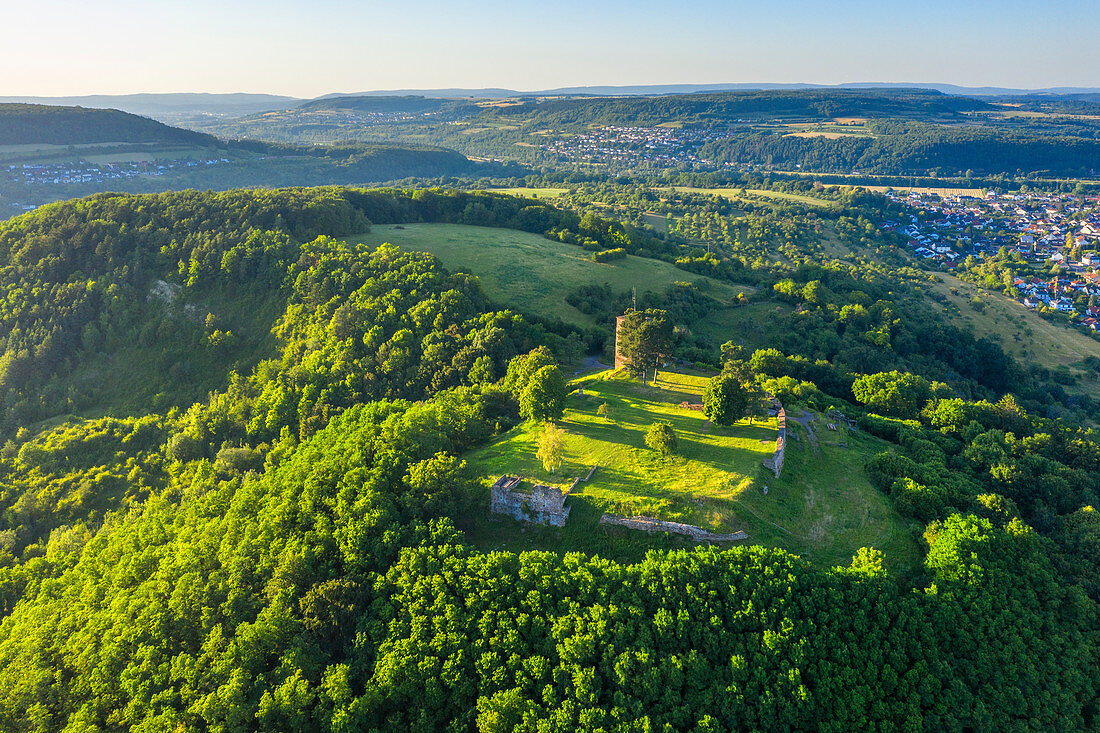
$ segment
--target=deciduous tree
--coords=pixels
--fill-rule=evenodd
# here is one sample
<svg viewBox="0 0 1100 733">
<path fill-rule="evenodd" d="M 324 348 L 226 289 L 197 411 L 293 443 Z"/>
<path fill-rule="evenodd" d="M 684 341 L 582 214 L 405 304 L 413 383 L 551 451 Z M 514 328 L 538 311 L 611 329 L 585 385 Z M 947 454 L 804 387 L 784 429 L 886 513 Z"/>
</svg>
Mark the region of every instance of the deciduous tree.
<svg viewBox="0 0 1100 733">
<path fill-rule="evenodd" d="M 553 473 L 562 465 L 564 454 L 564 445 L 565 431 L 551 423 L 547 423 L 537 439 L 537 456 L 546 471 Z"/>
<path fill-rule="evenodd" d="M 678 439 L 674 430 L 670 423 L 662 421 L 652 425 L 647 432 L 645 439 L 646 445 L 665 456 L 675 452 L 678 444 Z"/>
</svg>

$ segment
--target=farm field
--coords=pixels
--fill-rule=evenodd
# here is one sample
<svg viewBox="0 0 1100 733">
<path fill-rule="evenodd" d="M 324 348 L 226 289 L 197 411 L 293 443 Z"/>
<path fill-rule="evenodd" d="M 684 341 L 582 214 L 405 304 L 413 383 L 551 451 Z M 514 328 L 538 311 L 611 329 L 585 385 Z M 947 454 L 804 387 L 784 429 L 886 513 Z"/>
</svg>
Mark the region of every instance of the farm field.
<svg viewBox="0 0 1100 733">
<path fill-rule="evenodd" d="M 860 124 L 793 123 L 783 126 L 790 130 L 785 136 L 790 137 L 801 137 L 805 138 L 822 137 L 829 139 L 837 139 L 845 137 L 872 137 L 871 133 L 867 128 Z"/>
<path fill-rule="evenodd" d="M 728 302 L 751 287 L 737 287 L 700 275 L 683 271 L 666 262 L 630 256 L 610 263 L 594 263 L 590 253 L 576 246 L 550 240 L 539 235 L 512 230 L 451 224 L 406 224 L 373 227 L 369 234 L 350 237 L 346 240 L 374 246 L 387 242 L 412 251 L 425 251 L 437 256 L 448 269 L 469 272 L 481 278 L 485 290 L 496 301 L 515 309 L 584 325 L 594 325 L 595 319 L 565 302 L 565 296 L 580 285 L 607 283 L 618 293 L 636 286 L 640 292 L 660 291 L 675 282 L 694 282 L 719 301 Z"/>
<path fill-rule="evenodd" d="M 746 193 L 780 201 L 790 202 L 819 207 L 833 208 L 837 205 L 833 202 L 809 196 L 762 189 L 745 189 Z M 674 190 L 682 192 L 711 194 L 734 201 L 739 200 L 741 188 L 705 188 L 676 186 Z"/>
<path fill-rule="evenodd" d="M 520 474 L 548 484 L 567 486 L 573 477 L 586 475 L 592 466 L 599 466 L 588 483 L 582 483 L 570 496 L 571 517 L 563 529 L 522 524 L 506 517 L 491 517 L 484 511 L 473 512 L 463 527 L 473 542 L 487 548 L 577 550 L 633 559 L 655 546 L 686 546 L 686 539 L 598 525 L 602 513 L 651 516 L 691 524 L 716 532 L 747 531 L 747 543 L 779 547 L 829 563 L 846 563 L 859 546 L 876 545 L 896 567 L 912 566 L 918 556 L 916 543 L 907 525 L 895 514 L 887 498 L 874 491 L 863 474 L 862 462 L 886 445 L 868 436 L 829 432 L 818 420 L 819 447 L 812 451 L 805 440 L 789 443 L 786 469 L 779 480 L 761 464 L 773 452 L 777 431 L 774 417 L 740 422 L 732 427 L 705 426 L 702 413 L 679 407 L 681 401 L 699 401 L 707 376 L 662 371 L 654 387 L 609 371 L 576 380 L 585 395 L 571 394 L 564 418 L 557 424 L 567 431 L 565 463 L 555 476 L 545 472 L 536 457 L 536 440 L 541 427 L 521 424 L 489 446 L 466 457 L 471 466 L 485 475 L 486 486 L 502 474 Z M 678 453 L 665 459 L 644 445 L 644 434 L 658 419 L 671 422 L 680 440 Z M 609 403 L 609 418 L 596 415 L 600 403 Z M 487 507 L 488 489 L 480 499 Z"/>
</svg>

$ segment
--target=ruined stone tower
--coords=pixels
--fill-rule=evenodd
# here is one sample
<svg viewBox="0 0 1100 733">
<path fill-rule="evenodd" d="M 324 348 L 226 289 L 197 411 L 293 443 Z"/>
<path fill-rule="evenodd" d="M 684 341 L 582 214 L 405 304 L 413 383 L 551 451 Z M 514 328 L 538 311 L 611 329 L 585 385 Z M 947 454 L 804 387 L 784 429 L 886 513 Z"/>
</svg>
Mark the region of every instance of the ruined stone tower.
<svg viewBox="0 0 1100 733">
<path fill-rule="evenodd" d="M 621 329 L 627 315 L 616 316 L 615 340 L 614 368 L 617 370 L 627 367 L 627 362 L 620 348 L 620 341 Z"/>
</svg>

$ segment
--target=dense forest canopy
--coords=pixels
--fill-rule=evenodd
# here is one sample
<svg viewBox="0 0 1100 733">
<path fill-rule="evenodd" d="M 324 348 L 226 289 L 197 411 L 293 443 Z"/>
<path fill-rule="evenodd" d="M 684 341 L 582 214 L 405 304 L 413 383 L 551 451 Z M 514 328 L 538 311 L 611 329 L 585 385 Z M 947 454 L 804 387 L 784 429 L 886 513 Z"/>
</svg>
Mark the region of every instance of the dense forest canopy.
<svg viewBox="0 0 1100 733">
<path fill-rule="evenodd" d="M 396 113 L 413 114 L 426 114 L 469 106 L 467 102 L 432 98 L 416 95 L 341 96 L 323 98 L 303 103 L 296 108 L 303 110 L 336 110 L 354 112 L 388 114 Z"/>
<path fill-rule="evenodd" d="M 151 119 L 115 110 L 26 104 L 0 104 L 0 145 L 42 144 L 65 145 L 117 142 L 142 142 L 175 143 L 207 147 L 217 146 L 217 141 L 211 136 L 166 125 Z"/>
<path fill-rule="evenodd" d="M 520 104 L 493 108 L 484 115 L 506 119 L 518 118 L 533 125 L 625 125 L 648 126 L 673 121 L 692 123 L 728 123 L 741 121 L 745 118 L 791 118 L 830 119 L 838 117 L 913 117 L 920 118 L 953 117 L 964 111 L 985 109 L 988 104 L 972 98 L 947 95 L 930 90 L 913 89 L 892 91 L 842 90 L 758 91 L 663 96 L 658 97 L 592 98 L 526 101 Z"/>
<path fill-rule="evenodd" d="M 890 120 L 871 123 L 868 127 L 872 135 L 864 137 L 798 137 L 772 133 L 765 133 L 709 143 L 703 147 L 703 154 L 723 161 L 738 163 L 761 163 L 783 169 L 801 168 L 829 172 L 858 171 L 889 174 L 938 171 L 955 174 L 965 171 L 981 174 L 1011 172 L 1085 173 L 1100 166 L 1100 141 L 1067 136 L 1038 136 L 972 126 L 946 126 L 918 122 Z"/>
<path fill-rule="evenodd" d="M 1100 528 L 1096 513 L 1100 444 L 1093 430 L 1030 413 L 1009 391 L 1036 388 L 994 345 L 927 319 L 901 322 L 921 309 L 918 272 L 878 261 L 874 269 L 815 263 L 817 227 L 829 223 L 851 247 L 887 249 L 871 220 L 882 199 L 850 192 L 832 216 L 782 215 L 762 205 L 750 216 L 685 194 L 690 227 L 718 226 L 729 241 L 710 253 L 631 224 L 489 192 L 327 189 L 96 196 L 46 207 L 0 225 L 3 435 L 0 476 L 0 728 L 13 731 L 342 730 L 1085 730 L 1099 724 Z M 598 253 L 618 248 L 735 282 L 752 279 L 757 297 L 792 314 L 783 346 L 744 353 L 731 342 L 701 355 L 795 404 L 841 406 L 890 446 L 861 469 L 920 533 L 927 549 L 923 565 L 901 576 L 886 572 L 881 553 L 865 547 L 846 565 L 829 569 L 765 547 L 707 548 L 609 558 L 542 552 L 478 552 L 455 527 L 466 513 L 487 511 L 486 492 L 462 456 L 522 420 L 513 381 L 524 366 L 601 348 L 601 337 L 501 307 L 473 275 L 446 271 L 431 255 L 336 239 L 376 225 L 444 221 L 521 229 Z M 685 321 L 716 306 L 684 283 L 655 303 Z M 598 313 L 616 296 L 598 288 L 582 301 Z M 845 355 L 835 363 L 811 357 L 817 349 Z M 677 348 L 701 348 L 679 330 Z M 129 377 L 112 392 L 110 374 Z"/>
</svg>

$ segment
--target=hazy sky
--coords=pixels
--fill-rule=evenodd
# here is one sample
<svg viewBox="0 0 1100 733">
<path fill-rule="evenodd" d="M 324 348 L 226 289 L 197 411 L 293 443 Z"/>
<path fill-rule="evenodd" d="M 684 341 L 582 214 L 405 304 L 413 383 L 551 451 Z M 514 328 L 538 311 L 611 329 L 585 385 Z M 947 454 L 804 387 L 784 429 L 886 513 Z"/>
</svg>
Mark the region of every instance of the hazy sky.
<svg viewBox="0 0 1100 733">
<path fill-rule="evenodd" d="M 933 82 L 1020 87 L 1100 86 L 1100 13 L 1095 0 L 1018 1 L 930 0 L 909 3 L 878 0 L 756 0 L 752 2 L 687 0 L 591 0 L 444 2 L 429 0 L 386 2 L 341 0 L 0 0 L 0 96 L 186 91 L 279 93 L 302 96 L 392 88 L 503 87 L 522 90 L 601 84 L 756 82 Z"/>
</svg>

